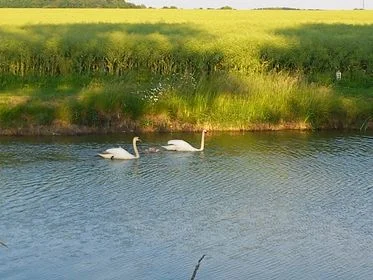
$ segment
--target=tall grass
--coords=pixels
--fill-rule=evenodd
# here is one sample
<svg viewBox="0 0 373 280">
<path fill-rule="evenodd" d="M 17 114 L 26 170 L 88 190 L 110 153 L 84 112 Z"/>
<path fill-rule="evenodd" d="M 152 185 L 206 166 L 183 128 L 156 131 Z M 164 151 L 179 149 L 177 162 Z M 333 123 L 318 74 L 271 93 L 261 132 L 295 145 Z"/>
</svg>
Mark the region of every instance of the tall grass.
<svg viewBox="0 0 373 280">
<path fill-rule="evenodd" d="M 42 16 L 34 9 L 0 9 L 0 128 L 39 125 L 85 126 L 113 128 L 129 126 L 133 128 L 183 128 L 242 129 L 288 127 L 359 127 L 373 116 L 373 51 L 373 11 L 328 12 L 308 11 L 236 11 L 98 10 L 42 10 Z M 335 70 L 342 70 L 342 81 L 335 81 Z"/>
</svg>

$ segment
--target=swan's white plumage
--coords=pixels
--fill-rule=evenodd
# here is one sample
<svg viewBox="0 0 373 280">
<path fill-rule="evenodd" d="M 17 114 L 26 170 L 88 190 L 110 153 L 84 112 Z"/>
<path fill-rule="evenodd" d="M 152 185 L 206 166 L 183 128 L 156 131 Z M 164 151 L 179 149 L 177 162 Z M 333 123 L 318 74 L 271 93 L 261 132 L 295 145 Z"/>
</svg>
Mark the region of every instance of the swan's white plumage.
<svg viewBox="0 0 373 280">
<path fill-rule="evenodd" d="M 108 159 L 134 159 L 139 158 L 139 154 L 137 149 L 136 142 L 140 140 L 139 139 L 138 137 L 134 137 L 133 140 L 133 147 L 135 154 L 135 155 L 130 154 L 130 153 L 121 147 L 115 148 L 111 148 L 106 150 L 102 153 L 99 153 L 98 155 L 103 158 Z"/>
<path fill-rule="evenodd" d="M 206 130 L 203 130 L 202 133 L 201 143 L 201 147 L 198 149 L 190 145 L 190 144 L 183 140 L 170 140 L 166 143 L 169 145 L 165 146 L 161 146 L 167 150 L 172 151 L 183 151 L 187 152 L 202 151 L 204 150 L 204 136 L 206 132 Z"/>
<path fill-rule="evenodd" d="M 118 159 L 130 159 L 135 158 L 135 156 L 131 154 L 127 151 L 121 147 L 117 147 L 119 148 L 111 148 L 104 151 L 103 154 L 109 154 L 113 156 Z"/>
<path fill-rule="evenodd" d="M 161 146 L 167 150 L 174 151 L 197 151 L 199 150 L 195 148 L 185 141 L 183 140 L 171 140 L 166 143 L 169 145 L 165 146 Z"/>
</svg>

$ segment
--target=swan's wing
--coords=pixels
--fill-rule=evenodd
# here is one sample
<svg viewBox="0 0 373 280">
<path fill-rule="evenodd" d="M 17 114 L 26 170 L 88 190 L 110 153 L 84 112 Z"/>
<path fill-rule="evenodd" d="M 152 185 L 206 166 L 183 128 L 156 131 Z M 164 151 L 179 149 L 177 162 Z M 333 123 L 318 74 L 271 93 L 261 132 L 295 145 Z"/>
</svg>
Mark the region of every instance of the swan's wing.
<svg viewBox="0 0 373 280">
<path fill-rule="evenodd" d="M 169 145 L 167 146 L 161 146 L 165 149 L 171 151 L 177 151 L 176 147 L 177 149 L 177 147 L 173 145 Z"/>
<path fill-rule="evenodd" d="M 120 153 L 124 151 L 127 151 L 120 147 L 117 148 L 112 148 L 105 150 L 105 153 L 116 154 Z"/>
<path fill-rule="evenodd" d="M 114 156 L 112 154 L 103 152 L 104 153 L 99 153 L 98 156 L 99 156 L 106 159 L 110 159 Z"/>
<path fill-rule="evenodd" d="M 183 140 L 169 140 L 168 142 L 168 146 L 163 146 L 164 148 L 168 150 L 181 151 L 193 151 L 197 150 L 197 149 L 190 145 L 190 144 Z"/>
<path fill-rule="evenodd" d="M 129 152 L 124 149 L 120 147 L 118 148 L 112 148 L 108 149 L 103 153 L 106 154 L 111 154 L 114 158 L 121 159 L 129 159 L 134 158 L 134 155 L 130 154 Z"/>
<path fill-rule="evenodd" d="M 178 147 L 191 148 L 193 148 L 190 144 L 183 140 L 169 140 L 167 144 L 170 145 L 174 145 Z"/>
</svg>

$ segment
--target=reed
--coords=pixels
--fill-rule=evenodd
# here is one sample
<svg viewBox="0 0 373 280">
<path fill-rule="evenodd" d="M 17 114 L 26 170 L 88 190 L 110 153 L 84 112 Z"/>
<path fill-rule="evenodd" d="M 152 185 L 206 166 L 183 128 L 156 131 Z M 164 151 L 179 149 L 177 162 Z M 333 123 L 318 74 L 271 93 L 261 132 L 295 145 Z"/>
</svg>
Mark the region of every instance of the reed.
<svg viewBox="0 0 373 280">
<path fill-rule="evenodd" d="M 0 128 L 45 125 L 84 126 L 113 128 L 127 126 L 146 129 L 173 128 L 251 129 L 255 128 L 296 127 L 321 128 L 332 127 L 368 127 L 367 121 L 373 114 L 373 55 L 370 47 L 373 42 L 373 12 L 369 11 L 205 11 L 54 9 L 42 10 L 42 16 L 34 9 L 0 9 Z M 335 70 L 342 71 L 342 80 L 335 80 Z"/>
</svg>

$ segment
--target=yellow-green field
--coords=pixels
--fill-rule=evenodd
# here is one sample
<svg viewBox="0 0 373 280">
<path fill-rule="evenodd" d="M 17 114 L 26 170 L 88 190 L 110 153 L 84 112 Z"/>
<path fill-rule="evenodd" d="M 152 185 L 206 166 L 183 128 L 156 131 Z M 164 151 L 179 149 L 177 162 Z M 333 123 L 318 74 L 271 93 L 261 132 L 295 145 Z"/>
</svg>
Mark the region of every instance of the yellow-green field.
<svg viewBox="0 0 373 280">
<path fill-rule="evenodd" d="M 373 11 L 255 11 L 120 9 L 0 9 L 0 133 L 13 133 L 32 127 L 44 126 L 52 129 L 88 127 L 115 131 L 122 127 L 141 129 L 200 129 L 204 127 L 212 129 L 344 128 L 367 128 L 373 116 Z M 335 81 L 336 70 L 342 71 L 342 80 Z"/>
<path fill-rule="evenodd" d="M 292 27 L 303 24 L 312 23 L 321 23 L 334 24 L 338 23 L 349 24 L 373 24 L 373 11 L 366 10 L 346 11 L 312 11 L 260 10 L 179 10 L 155 9 L 142 9 L 138 10 L 126 9 L 15 9 L 6 9 L 0 9 L 0 24 L 5 25 L 20 26 L 34 24 L 57 24 L 80 23 L 154 23 L 162 22 L 173 23 L 194 23 L 211 31 L 219 33 L 229 29 L 238 27 L 243 30 L 252 29 L 259 30 L 257 29 L 267 30 L 280 27 Z M 220 31 L 215 27 L 224 27 Z"/>
</svg>

